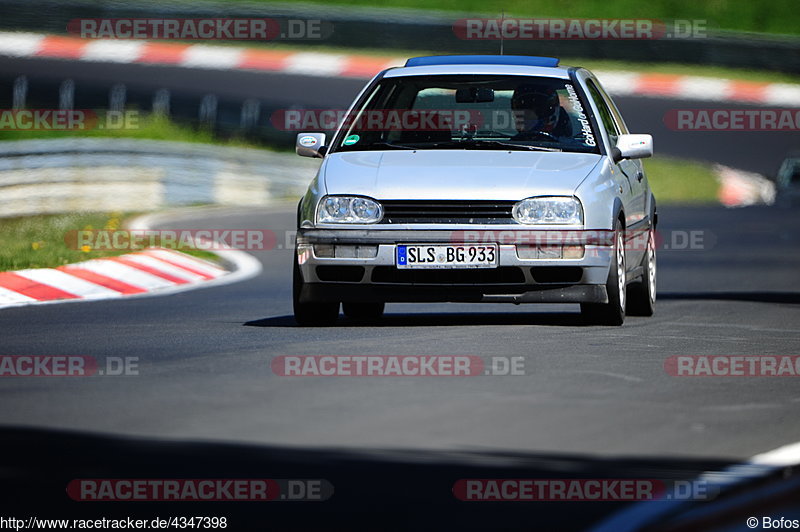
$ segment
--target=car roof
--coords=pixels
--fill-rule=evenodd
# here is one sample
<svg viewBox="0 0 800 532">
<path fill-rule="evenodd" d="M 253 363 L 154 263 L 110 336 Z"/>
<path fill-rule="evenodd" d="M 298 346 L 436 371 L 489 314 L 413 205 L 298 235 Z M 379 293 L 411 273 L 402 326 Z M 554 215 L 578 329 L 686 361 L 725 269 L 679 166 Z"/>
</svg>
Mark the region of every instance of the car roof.
<svg viewBox="0 0 800 532">
<path fill-rule="evenodd" d="M 441 65 L 464 64 L 481 64 L 512 65 L 554 67 L 558 66 L 559 59 L 550 57 L 534 56 L 504 55 L 439 55 L 435 56 L 428 56 L 416 57 L 408 59 L 405 66 L 422 66 Z"/>
<path fill-rule="evenodd" d="M 532 56 L 496 55 L 452 55 L 450 56 L 431 56 L 410 58 L 403 67 L 394 68 L 387 71 L 383 77 L 397 77 L 419 75 L 449 75 L 460 74 L 519 75 L 547 77 L 569 79 L 569 68 L 558 66 L 559 60 L 555 58 Z"/>
</svg>

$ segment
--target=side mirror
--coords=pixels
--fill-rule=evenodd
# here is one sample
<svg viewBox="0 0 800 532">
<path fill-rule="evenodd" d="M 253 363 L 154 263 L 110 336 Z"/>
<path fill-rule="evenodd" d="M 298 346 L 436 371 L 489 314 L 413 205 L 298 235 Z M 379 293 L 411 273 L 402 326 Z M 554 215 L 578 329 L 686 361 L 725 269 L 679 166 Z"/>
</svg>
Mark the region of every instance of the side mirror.
<svg viewBox="0 0 800 532">
<path fill-rule="evenodd" d="M 618 136 L 617 146 L 612 149 L 611 155 L 615 163 L 623 159 L 634 159 L 647 158 L 653 156 L 653 140 L 651 135 L 647 134 L 627 134 Z"/>
<path fill-rule="evenodd" d="M 299 133 L 296 138 L 296 154 L 302 156 L 316 158 L 323 158 L 328 148 L 325 145 L 326 137 L 325 133 Z"/>
</svg>

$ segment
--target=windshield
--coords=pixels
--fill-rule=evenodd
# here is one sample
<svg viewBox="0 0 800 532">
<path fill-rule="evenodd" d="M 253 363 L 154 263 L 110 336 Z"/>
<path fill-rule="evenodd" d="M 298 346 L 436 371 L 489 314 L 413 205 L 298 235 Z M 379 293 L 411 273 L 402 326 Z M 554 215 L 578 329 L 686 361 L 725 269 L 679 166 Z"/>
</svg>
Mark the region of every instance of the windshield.
<svg viewBox="0 0 800 532">
<path fill-rule="evenodd" d="M 361 101 L 361 105 L 344 118 L 344 125 L 334 144 L 334 151 L 350 151 L 400 149 L 497 149 L 563 151 L 598 153 L 596 137 L 587 115 L 588 109 L 569 80 L 526 76 L 449 75 L 445 76 L 412 76 L 382 79 Z"/>
</svg>

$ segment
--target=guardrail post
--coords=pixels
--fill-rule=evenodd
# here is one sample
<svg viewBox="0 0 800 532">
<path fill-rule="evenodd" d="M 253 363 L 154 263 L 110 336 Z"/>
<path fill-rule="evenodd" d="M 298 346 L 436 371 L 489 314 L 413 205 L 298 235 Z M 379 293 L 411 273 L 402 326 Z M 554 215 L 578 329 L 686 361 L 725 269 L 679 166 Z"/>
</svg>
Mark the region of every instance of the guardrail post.
<svg viewBox="0 0 800 532">
<path fill-rule="evenodd" d="M 59 109 L 64 110 L 70 110 L 74 108 L 74 91 L 75 85 L 73 79 L 67 79 L 62 82 L 59 89 Z"/>
<path fill-rule="evenodd" d="M 13 85 L 12 108 L 16 110 L 24 109 L 26 105 L 28 86 L 27 78 L 24 76 L 20 76 L 14 79 Z"/>
<path fill-rule="evenodd" d="M 249 130 L 255 128 L 256 125 L 260 116 L 260 101 L 253 99 L 248 99 L 243 102 L 241 113 L 240 127 L 245 130 Z"/>
<path fill-rule="evenodd" d="M 160 89 L 155 92 L 153 100 L 152 110 L 153 114 L 168 117 L 170 114 L 170 92 L 166 89 Z"/>
<path fill-rule="evenodd" d="M 113 112 L 123 112 L 126 104 L 126 86 L 123 84 L 117 84 L 111 87 L 109 98 L 109 110 Z"/>
<path fill-rule="evenodd" d="M 211 93 L 202 98 L 199 110 L 199 120 L 213 128 L 215 124 L 217 116 L 217 97 Z"/>
</svg>

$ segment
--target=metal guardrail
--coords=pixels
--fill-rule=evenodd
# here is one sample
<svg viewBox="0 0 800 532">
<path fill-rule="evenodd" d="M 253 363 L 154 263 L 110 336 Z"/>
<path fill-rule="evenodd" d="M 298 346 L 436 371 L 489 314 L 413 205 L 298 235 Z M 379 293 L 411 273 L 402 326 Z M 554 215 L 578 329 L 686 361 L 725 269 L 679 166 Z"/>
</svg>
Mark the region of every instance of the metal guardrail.
<svg viewBox="0 0 800 532">
<path fill-rule="evenodd" d="M 283 23 L 290 19 L 319 19 L 333 24 L 333 32 L 323 41 L 324 45 L 376 49 L 421 49 L 467 53 L 497 53 L 500 45 L 495 41 L 467 41 L 459 39 L 453 31 L 454 21 L 476 14 L 377 8 L 347 8 L 296 3 L 259 3 L 181 0 L 139 0 L 135 3 L 91 0 L 48 0 L 33 2 L 29 0 L 0 0 L 0 28 L 65 33 L 68 21 L 77 18 L 171 17 L 175 18 L 234 17 L 269 17 Z M 784 72 L 800 72 L 800 39 L 794 37 L 720 31 L 716 31 L 703 38 L 628 41 L 620 40 L 509 40 L 504 43 L 504 52 L 510 54 L 553 55 L 557 57 L 608 58 L 627 61 L 654 62 L 674 62 L 776 70 Z M 285 44 L 309 44 L 309 41 L 285 41 Z"/>
<path fill-rule="evenodd" d="M 261 150 L 185 143 L 128 139 L 49 139 L 5 142 L 0 143 L 0 217 L 80 211 L 147 211 L 168 206 L 203 204 L 258 206 L 277 198 L 300 197 L 319 166 L 319 161 L 300 158 L 293 154 Z"/>
</svg>

